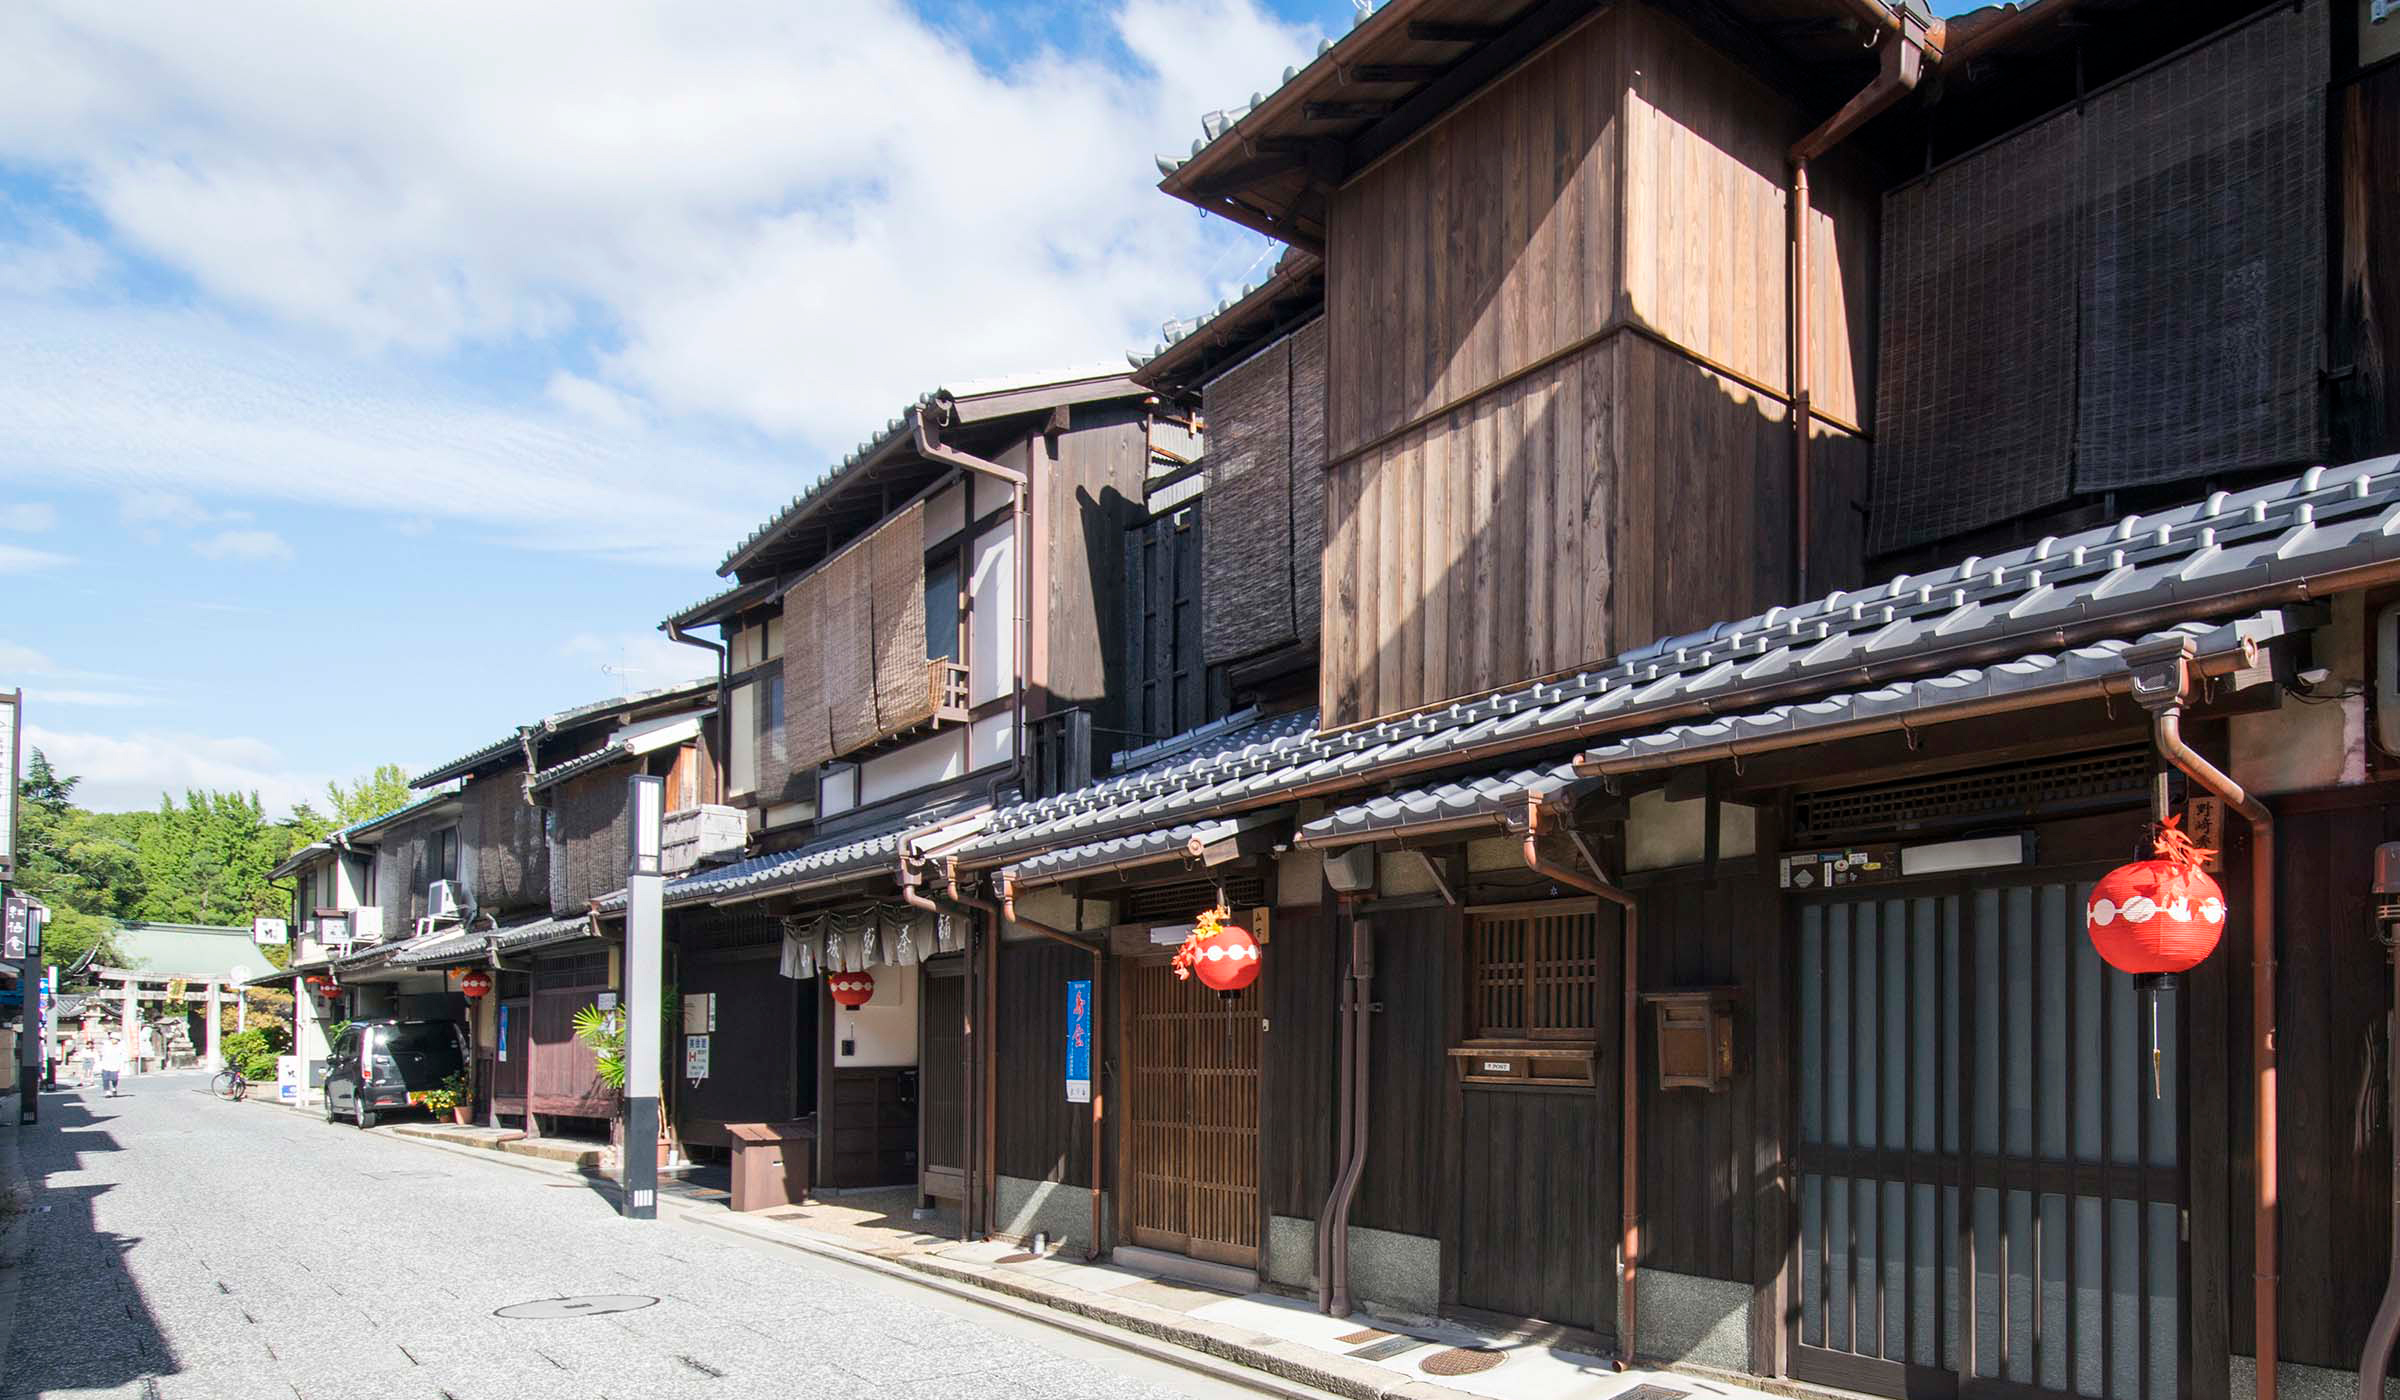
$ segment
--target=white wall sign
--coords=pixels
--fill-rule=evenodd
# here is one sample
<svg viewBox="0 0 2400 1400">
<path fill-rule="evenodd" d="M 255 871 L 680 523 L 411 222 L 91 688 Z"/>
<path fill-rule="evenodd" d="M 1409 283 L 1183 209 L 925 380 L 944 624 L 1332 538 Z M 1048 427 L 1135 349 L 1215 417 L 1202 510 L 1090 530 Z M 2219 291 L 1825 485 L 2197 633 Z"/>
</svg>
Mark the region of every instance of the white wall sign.
<svg viewBox="0 0 2400 1400">
<path fill-rule="evenodd" d="M 704 1034 L 685 1035 L 684 1076 L 688 1081 L 696 1083 L 708 1077 L 710 1070 L 710 1051 L 711 1037 Z"/>
<path fill-rule="evenodd" d="M 261 945 L 284 945 L 288 943 L 289 934 L 287 921 L 280 918 L 260 917 L 254 919 L 253 930 L 254 941 Z"/>
</svg>

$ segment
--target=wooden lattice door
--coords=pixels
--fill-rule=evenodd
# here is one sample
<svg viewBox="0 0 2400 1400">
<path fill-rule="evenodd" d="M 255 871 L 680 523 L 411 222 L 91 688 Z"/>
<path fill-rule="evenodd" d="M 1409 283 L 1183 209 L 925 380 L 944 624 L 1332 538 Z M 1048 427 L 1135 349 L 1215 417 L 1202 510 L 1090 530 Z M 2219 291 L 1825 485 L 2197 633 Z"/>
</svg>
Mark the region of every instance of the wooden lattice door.
<svg viewBox="0 0 2400 1400">
<path fill-rule="evenodd" d="M 1163 963 L 1128 968 L 1131 1086 L 1130 1237 L 1136 1245 L 1177 1251 L 1210 1261 L 1255 1269 L 1259 1255 L 1258 1117 L 1262 1034 L 1262 1003 L 1257 985 L 1229 997 L 1173 975 Z"/>
</svg>

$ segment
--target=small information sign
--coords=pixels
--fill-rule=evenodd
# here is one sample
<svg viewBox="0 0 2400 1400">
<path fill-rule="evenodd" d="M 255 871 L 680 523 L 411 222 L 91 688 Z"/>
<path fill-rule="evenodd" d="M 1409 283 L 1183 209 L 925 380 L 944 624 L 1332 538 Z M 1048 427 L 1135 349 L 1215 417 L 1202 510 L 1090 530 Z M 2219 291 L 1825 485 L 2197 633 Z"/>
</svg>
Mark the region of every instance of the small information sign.
<svg viewBox="0 0 2400 1400">
<path fill-rule="evenodd" d="M 1066 1100 L 1072 1103 L 1089 1103 L 1092 1091 L 1091 1058 L 1093 1030 L 1092 1005 L 1092 982 L 1087 979 L 1067 981 L 1067 1036 L 1065 1056 Z"/>
</svg>

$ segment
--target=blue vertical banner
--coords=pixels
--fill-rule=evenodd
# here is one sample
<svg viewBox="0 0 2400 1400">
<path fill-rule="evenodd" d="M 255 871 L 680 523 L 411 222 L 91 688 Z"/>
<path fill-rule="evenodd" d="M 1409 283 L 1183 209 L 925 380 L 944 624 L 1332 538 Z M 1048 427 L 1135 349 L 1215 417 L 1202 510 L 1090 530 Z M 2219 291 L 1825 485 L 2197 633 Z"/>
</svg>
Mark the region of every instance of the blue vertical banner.
<svg viewBox="0 0 2400 1400">
<path fill-rule="evenodd" d="M 1066 1100 L 1072 1103 L 1088 1103 L 1091 1099 L 1091 1067 L 1093 1030 L 1092 1007 L 1092 981 L 1085 979 L 1067 981 L 1067 1030 L 1065 1064 Z"/>
</svg>

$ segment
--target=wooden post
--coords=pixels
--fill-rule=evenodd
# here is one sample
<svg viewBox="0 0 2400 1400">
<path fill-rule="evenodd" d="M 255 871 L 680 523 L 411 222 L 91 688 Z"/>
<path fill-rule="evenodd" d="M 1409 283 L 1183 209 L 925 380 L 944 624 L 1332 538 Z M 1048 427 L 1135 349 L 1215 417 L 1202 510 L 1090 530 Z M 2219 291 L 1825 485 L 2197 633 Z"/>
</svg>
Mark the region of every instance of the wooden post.
<svg viewBox="0 0 2400 1400">
<path fill-rule="evenodd" d="M 221 1018 L 221 985 L 212 978 L 207 988 L 207 1016 L 204 1037 L 204 1065 L 212 1073 L 223 1068 Z"/>
</svg>

